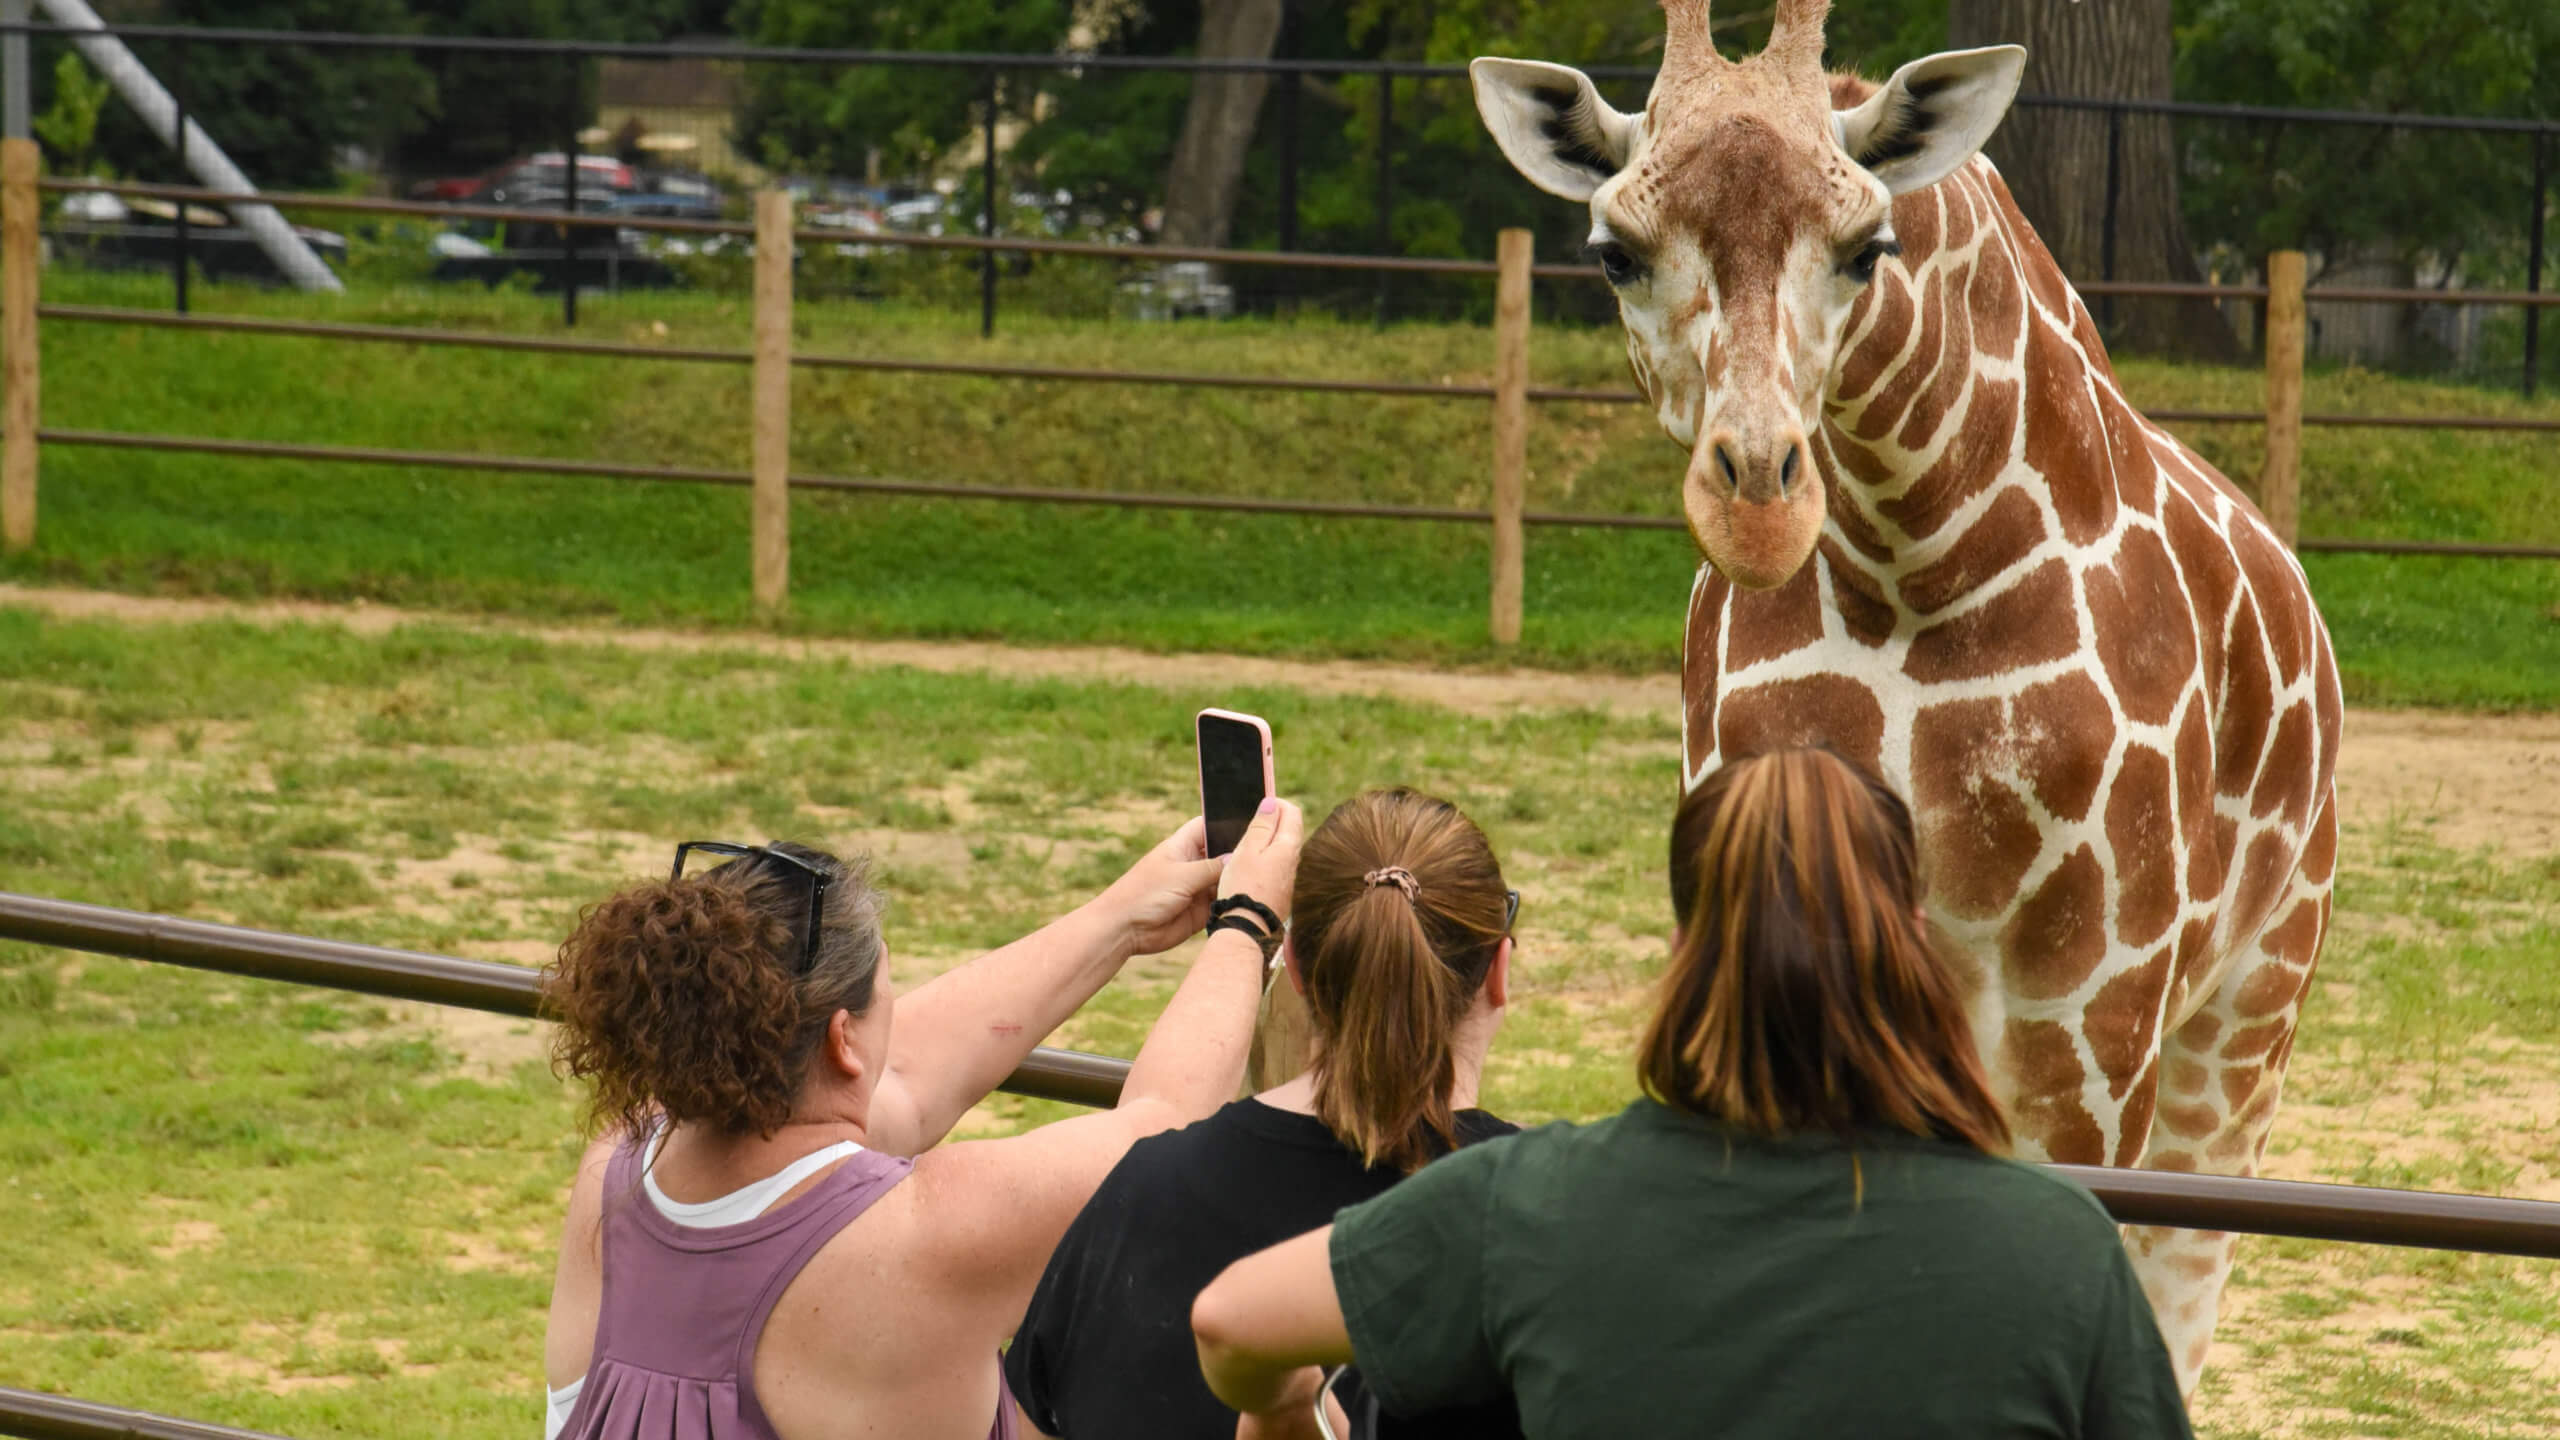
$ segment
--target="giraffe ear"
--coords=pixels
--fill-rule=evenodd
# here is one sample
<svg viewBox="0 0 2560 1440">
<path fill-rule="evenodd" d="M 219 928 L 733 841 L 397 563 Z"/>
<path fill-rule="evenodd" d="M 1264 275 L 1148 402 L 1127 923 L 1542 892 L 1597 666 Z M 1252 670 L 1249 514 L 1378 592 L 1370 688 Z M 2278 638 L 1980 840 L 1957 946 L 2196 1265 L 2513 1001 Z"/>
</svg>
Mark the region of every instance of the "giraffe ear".
<svg viewBox="0 0 2560 1440">
<path fill-rule="evenodd" d="M 1479 113 L 1502 152 L 1531 183 L 1564 199 L 1583 201 L 1620 170 L 1634 147 L 1638 119 L 1614 110 L 1599 96 L 1591 80 L 1577 69 L 1549 63 L 1484 57 L 1470 63 L 1470 76 Z"/>
<path fill-rule="evenodd" d="M 2017 92 L 2028 53 L 2019 46 L 2002 46 L 1939 54 L 1902 66 L 1883 87 L 1853 109 L 1834 113 L 1835 135 L 1843 150 L 1897 196 L 1936 183 L 1969 161 L 1996 128 Z"/>
</svg>

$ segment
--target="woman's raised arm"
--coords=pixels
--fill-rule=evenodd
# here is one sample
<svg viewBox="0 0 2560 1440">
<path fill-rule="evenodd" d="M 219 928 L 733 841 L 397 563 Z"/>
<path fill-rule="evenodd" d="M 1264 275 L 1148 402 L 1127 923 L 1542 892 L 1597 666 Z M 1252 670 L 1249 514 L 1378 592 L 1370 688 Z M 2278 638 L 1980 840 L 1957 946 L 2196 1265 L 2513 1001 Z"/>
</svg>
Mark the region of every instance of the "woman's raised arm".
<svg viewBox="0 0 2560 1440">
<path fill-rule="evenodd" d="M 936 1221 L 935 1249 L 948 1259 L 947 1283 L 989 1305 L 1007 1330 L 1020 1316 L 1052 1250 L 1072 1220 L 1133 1142 L 1150 1134 L 1205 1117 L 1238 1093 L 1267 970 L 1259 946 L 1239 931 L 1213 932 L 1135 1058 L 1116 1109 L 1057 1122 L 1017 1137 L 948 1145 L 920 1159 L 913 1179 L 927 1189 L 923 1204 Z M 1298 807 L 1288 801 L 1268 800 L 1226 865 L 1220 893 L 1247 895 L 1285 916 L 1304 824 Z"/>
<path fill-rule="evenodd" d="M 1220 876 L 1221 862 L 1206 857 L 1202 822 L 1195 817 L 1147 853 L 1099 897 L 1035 933 L 955 969 L 899 998 L 886 1065 L 872 1102 L 870 1133 L 876 1149 L 913 1156 L 938 1143 L 956 1122 L 1018 1067 L 1031 1051 L 1107 982 L 1130 956 L 1168 949 L 1201 929 Z"/>
</svg>

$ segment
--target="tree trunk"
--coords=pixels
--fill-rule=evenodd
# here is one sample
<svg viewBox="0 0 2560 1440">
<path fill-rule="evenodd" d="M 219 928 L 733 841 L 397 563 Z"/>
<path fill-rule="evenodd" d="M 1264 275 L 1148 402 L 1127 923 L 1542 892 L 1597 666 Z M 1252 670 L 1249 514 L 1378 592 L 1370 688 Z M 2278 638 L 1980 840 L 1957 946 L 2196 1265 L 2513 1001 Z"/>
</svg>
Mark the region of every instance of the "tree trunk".
<svg viewBox="0 0 2560 1440">
<path fill-rule="evenodd" d="M 2109 116 L 2104 111 L 2019 107 L 1984 147 L 2068 278 L 2082 283 L 2101 280 L 2197 282 L 2201 280 L 2180 213 L 2176 144 L 2170 116 L 2124 114 L 2117 150 L 2113 274 L 2107 275 Z M 2171 0 L 1949 0 L 1949 42 L 1954 49 L 2016 42 L 2030 51 L 2021 93 L 2076 98 L 2166 100 L 2171 98 L 2174 55 Z M 2230 328 L 2208 300 L 2120 300 L 2092 302 L 2103 319 L 2112 307 L 2111 340 L 2137 350 L 2234 361 L 2240 350 Z"/>
<path fill-rule="evenodd" d="M 1161 239 L 1167 245 L 1221 247 L 1227 243 L 1246 156 L 1271 77 L 1259 72 L 1202 72 L 1195 75 L 1189 106 L 1168 174 Z M 1282 22 L 1283 0 L 1204 0 L 1197 54 L 1201 58 L 1267 60 L 1272 53 Z"/>
</svg>

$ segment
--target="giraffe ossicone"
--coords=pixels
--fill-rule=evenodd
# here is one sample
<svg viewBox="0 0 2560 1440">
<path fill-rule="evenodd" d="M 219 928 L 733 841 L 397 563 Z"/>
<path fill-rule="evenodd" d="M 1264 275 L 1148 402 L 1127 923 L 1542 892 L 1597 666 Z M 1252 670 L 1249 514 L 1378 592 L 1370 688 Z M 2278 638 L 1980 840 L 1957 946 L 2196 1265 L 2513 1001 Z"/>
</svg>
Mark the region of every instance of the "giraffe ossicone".
<svg viewBox="0 0 2560 1440">
<path fill-rule="evenodd" d="M 2016 46 L 1934 55 L 1879 84 L 1822 69 L 1824 0 L 1780 0 L 1769 46 L 1744 62 L 1716 52 L 1704 0 L 1667 0 L 1663 63 L 1643 112 L 1617 113 L 1578 70 L 1539 62 L 1481 58 L 1472 67 L 1478 110 L 1504 154 L 1536 186 L 1590 206 L 1592 247 L 1619 299 L 1631 366 L 1665 433 L 1688 453 L 1680 505 L 1700 554 L 1684 646 L 1684 780 L 1691 785 L 1730 755 L 1819 741 L 1874 765 L 1912 801 L 1931 881 L 1932 917 L 1974 963 L 1974 1027 L 2029 1155 L 2086 1163 L 2247 1175 L 2269 1135 L 2299 1009 L 2328 922 L 2337 830 L 2332 783 L 2343 711 L 2331 643 L 2298 563 L 2231 481 L 2127 403 L 2094 322 L 1979 150 L 2013 99 L 2026 56 Z M 2126 1237 L 2187 1389 L 2203 1372 L 2233 1237 L 2135 1227 Z"/>
</svg>

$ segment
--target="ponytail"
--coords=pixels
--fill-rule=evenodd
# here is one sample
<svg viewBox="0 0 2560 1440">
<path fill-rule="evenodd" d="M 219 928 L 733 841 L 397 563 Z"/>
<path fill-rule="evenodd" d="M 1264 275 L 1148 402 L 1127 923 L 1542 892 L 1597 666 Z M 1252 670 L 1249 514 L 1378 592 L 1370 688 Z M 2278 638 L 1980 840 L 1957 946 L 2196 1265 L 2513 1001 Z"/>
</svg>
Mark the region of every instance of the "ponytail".
<svg viewBox="0 0 2560 1440">
<path fill-rule="evenodd" d="M 588 1129 L 636 1133 L 658 1115 L 732 1135 L 770 1135 L 789 1119 L 813 1056 L 837 1011 L 865 1012 L 870 1002 L 880 951 L 876 898 L 862 870 L 799 847 L 778 847 L 824 868 L 829 877 L 819 944 L 805 975 L 797 973 L 808 907 L 807 879 L 791 867 L 755 855 L 682 880 L 636 885 L 587 908 L 544 979 L 545 1010 L 562 1023 L 553 1043 L 555 1069 L 592 1084 L 586 1115 Z"/>
<path fill-rule="evenodd" d="M 1329 940 L 1353 953 L 1346 990 L 1330 1025 L 1318 1020 L 1323 1042 L 1314 1060 L 1315 1114 L 1371 1166 L 1387 1165 L 1407 1172 L 1456 1143 L 1449 1095 L 1455 1080 L 1452 1030 L 1473 992 L 1435 954 L 1415 906 L 1391 886 L 1373 885 L 1335 921 Z"/>
<path fill-rule="evenodd" d="M 1455 1029 L 1480 991 L 1502 941 L 1505 894 L 1500 870 L 1481 831 L 1448 803 L 1404 790 L 1371 791 L 1339 806 L 1307 841 L 1300 859 L 1291 942 L 1300 967 L 1317 1045 L 1313 1068 L 1315 1114 L 1367 1164 L 1410 1172 L 1457 1143 L 1451 1097 L 1456 1075 Z"/>
</svg>

